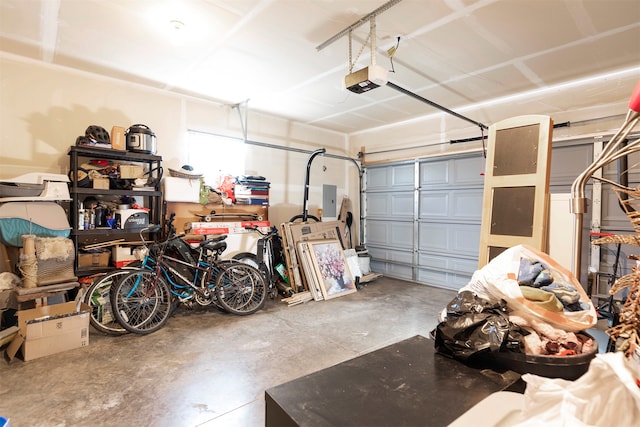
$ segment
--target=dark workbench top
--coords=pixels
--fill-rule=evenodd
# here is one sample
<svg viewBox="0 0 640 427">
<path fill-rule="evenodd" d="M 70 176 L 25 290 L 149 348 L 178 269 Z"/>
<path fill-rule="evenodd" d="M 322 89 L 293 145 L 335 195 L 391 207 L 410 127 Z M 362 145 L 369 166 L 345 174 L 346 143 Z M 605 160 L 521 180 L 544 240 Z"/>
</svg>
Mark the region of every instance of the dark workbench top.
<svg viewBox="0 0 640 427">
<path fill-rule="evenodd" d="M 501 374 L 491 370 L 474 369 L 456 360 L 444 356 L 435 352 L 433 341 L 420 335 L 410 338 L 317 372 L 266 390 L 266 427 L 302 426 L 309 427 L 332 426 L 446 426 L 491 393 L 507 389 L 518 381 L 520 376 L 510 371 Z"/>
</svg>

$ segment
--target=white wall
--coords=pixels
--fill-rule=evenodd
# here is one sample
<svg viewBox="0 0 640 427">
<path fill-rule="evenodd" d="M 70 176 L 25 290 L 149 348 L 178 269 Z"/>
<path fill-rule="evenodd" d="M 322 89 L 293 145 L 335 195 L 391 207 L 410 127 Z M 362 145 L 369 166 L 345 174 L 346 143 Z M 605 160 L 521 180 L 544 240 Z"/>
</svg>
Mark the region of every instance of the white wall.
<svg viewBox="0 0 640 427">
<path fill-rule="evenodd" d="M 89 125 L 99 125 L 110 131 L 114 125 L 126 128 L 135 123 L 141 123 L 150 127 L 157 137 L 158 155 L 162 156 L 165 167 L 177 168 L 186 163 L 185 141 L 187 129 L 194 129 L 243 138 L 242 128 L 237 110 L 225 104 L 200 100 L 162 90 L 51 65 L 6 54 L 0 55 L 0 180 L 31 172 L 68 173 L 68 149 Z M 302 212 L 304 181 L 309 154 L 248 145 L 246 164 L 246 173 L 265 176 L 272 184 L 271 192 L 270 221 L 277 225 Z M 252 111 L 248 102 L 248 139 L 275 145 L 310 151 L 323 147 L 331 154 L 346 155 L 347 135 L 329 131 Z M 332 184 L 338 186 L 339 198 L 350 192 L 350 183 L 357 180 L 357 171 L 345 160 L 317 157 L 311 168 L 309 211 L 314 215 L 322 202 L 322 184 Z M 357 193 L 349 196 L 357 202 Z"/>
<path fill-rule="evenodd" d="M 135 123 L 147 124 L 157 136 L 158 154 L 163 156 L 165 166 L 178 168 L 186 162 L 185 141 L 187 128 L 242 138 L 243 134 L 240 118 L 236 109 L 222 103 L 194 98 L 151 87 L 77 71 L 0 52 L 0 180 L 33 171 L 68 173 L 68 149 L 89 125 L 96 124 L 110 130 L 113 125 L 127 127 Z M 416 158 L 460 151 L 475 151 L 482 148 L 479 142 L 450 145 L 449 140 L 480 137 L 480 127 L 425 105 L 425 117 L 347 135 L 252 111 L 249 101 L 247 119 L 249 140 L 311 152 L 324 146 L 328 153 L 356 158 L 362 149 L 365 153 L 364 160 L 371 163 Z M 483 110 L 480 104 L 456 112 L 488 125 L 508 117 L 524 114 L 550 114 L 555 123 L 572 122 L 571 126 L 554 130 L 554 139 L 610 132 L 618 128 L 627 109 L 626 101 L 609 105 L 598 105 L 596 96 L 592 94 L 594 106 L 579 110 L 572 107 L 572 98 L 560 88 L 526 95 L 526 109 L 515 99 L 497 100 L 490 110 Z M 302 212 L 304 183 L 308 153 L 282 150 L 249 145 L 245 172 L 264 176 L 272 183 L 270 218 L 277 225 Z M 312 164 L 310 184 L 309 213 L 315 215 L 322 202 L 322 184 L 332 184 L 338 186 L 338 208 L 343 196 L 348 196 L 352 202 L 356 225 L 358 214 L 358 170 L 352 162 L 328 157 L 317 157 Z M 566 108 L 562 111 L 548 111 L 548 102 L 551 97 L 556 104 L 561 98 Z M 611 82 L 604 78 L 590 91 L 607 90 Z M 479 111 L 491 111 L 491 118 Z"/>
</svg>

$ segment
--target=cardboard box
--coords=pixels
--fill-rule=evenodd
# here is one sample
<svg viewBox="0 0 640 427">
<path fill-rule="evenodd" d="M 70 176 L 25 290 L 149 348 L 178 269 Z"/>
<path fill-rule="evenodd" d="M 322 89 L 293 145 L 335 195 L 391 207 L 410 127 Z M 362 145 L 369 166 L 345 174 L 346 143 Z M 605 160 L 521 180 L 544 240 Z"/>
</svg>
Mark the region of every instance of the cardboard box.
<svg viewBox="0 0 640 427">
<path fill-rule="evenodd" d="M 125 131 L 124 127 L 114 126 L 113 125 L 110 137 L 111 141 L 112 149 L 119 150 L 125 150 Z"/>
<path fill-rule="evenodd" d="M 200 199 L 200 178 L 191 179 L 176 177 L 163 177 L 164 195 L 164 200 L 170 202 L 186 202 L 199 203 Z"/>
<path fill-rule="evenodd" d="M 125 179 L 135 179 L 143 177 L 143 167 L 140 165 L 125 165 L 121 164 L 119 167 L 120 178 Z"/>
<path fill-rule="evenodd" d="M 190 230 L 192 234 L 201 235 L 224 234 L 251 233 L 254 231 L 246 229 L 246 227 L 258 227 L 262 232 L 266 232 L 270 231 L 270 223 L 267 221 L 249 221 L 227 222 L 219 222 L 214 221 L 210 222 L 192 222 Z"/>
<path fill-rule="evenodd" d="M 19 332 L 7 349 L 7 356 L 11 361 L 18 350 L 22 350 L 23 359 L 27 361 L 68 350 L 89 346 L 89 325 L 90 307 L 84 303 L 74 302 L 44 306 L 29 310 L 21 310 L 17 311 Z"/>
<path fill-rule="evenodd" d="M 132 246 L 121 246 L 117 245 L 112 248 L 111 256 L 113 265 L 118 268 L 121 268 L 127 265 L 136 260 L 136 257 L 133 251 L 137 248 Z"/>
<path fill-rule="evenodd" d="M 110 182 L 109 178 L 95 178 L 92 180 L 93 184 L 93 188 L 96 189 L 109 189 L 110 187 Z"/>
<path fill-rule="evenodd" d="M 166 207 L 167 216 L 171 213 L 175 213 L 174 225 L 178 231 L 189 231 L 191 222 L 203 221 L 198 215 L 209 215 L 213 210 L 218 214 L 228 215 L 241 214 L 255 214 L 259 221 L 268 221 L 268 206 L 258 205 L 250 205 L 242 206 L 211 203 L 204 205 L 198 203 L 172 202 L 167 202 Z M 233 218 L 231 215 L 224 218 L 229 221 L 234 221 L 240 219 L 246 220 L 246 218 Z"/>
<path fill-rule="evenodd" d="M 110 253 L 107 249 L 103 251 L 100 251 L 84 253 L 78 253 L 78 267 L 105 267 L 109 265 Z"/>
</svg>

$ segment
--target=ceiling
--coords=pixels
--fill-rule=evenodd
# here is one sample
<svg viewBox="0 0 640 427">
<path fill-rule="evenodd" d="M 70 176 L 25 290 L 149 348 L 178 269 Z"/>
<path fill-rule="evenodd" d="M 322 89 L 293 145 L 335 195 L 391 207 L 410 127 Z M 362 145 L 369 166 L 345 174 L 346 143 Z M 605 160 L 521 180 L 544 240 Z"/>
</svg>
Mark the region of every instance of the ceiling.
<svg viewBox="0 0 640 427">
<path fill-rule="evenodd" d="M 0 51 L 127 80 L 178 93 L 188 94 L 233 105 L 246 102 L 250 110 L 262 111 L 347 134 L 404 121 L 434 113 L 434 108 L 387 85 L 359 95 L 343 89 L 344 76 L 350 72 L 348 35 L 343 36 L 319 50 L 318 46 L 388 2 L 379 0 L 0 0 Z M 376 15 L 374 32 L 369 18 L 351 32 L 352 71 L 372 64 L 371 43 L 364 43 L 373 34 L 375 63 L 390 71 L 387 79 L 397 86 L 486 125 L 499 119 L 491 101 L 556 87 L 569 82 L 609 74 L 611 84 L 591 91 L 585 86 L 572 98 L 570 108 L 583 108 L 594 102 L 609 103 L 627 99 L 640 76 L 640 2 L 636 0 L 403 0 Z M 548 101 L 549 114 L 569 107 Z M 398 45 L 392 60 L 386 51 Z"/>
</svg>

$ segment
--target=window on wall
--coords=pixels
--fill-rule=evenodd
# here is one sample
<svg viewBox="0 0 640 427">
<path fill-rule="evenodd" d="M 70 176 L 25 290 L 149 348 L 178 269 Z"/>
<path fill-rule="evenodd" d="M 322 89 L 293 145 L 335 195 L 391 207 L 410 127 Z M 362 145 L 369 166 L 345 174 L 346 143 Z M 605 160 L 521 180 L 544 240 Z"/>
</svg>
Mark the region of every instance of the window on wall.
<svg viewBox="0 0 640 427">
<path fill-rule="evenodd" d="M 213 186 L 217 183 L 220 176 L 229 175 L 234 176 L 244 175 L 245 157 L 245 145 L 242 140 L 235 138 L 222 136 L 209 133 L 190 130 L 188 133 L 188 151 L 187 162 L 198 172 L 203 173 L 206 183 Z"/>
</svg>

